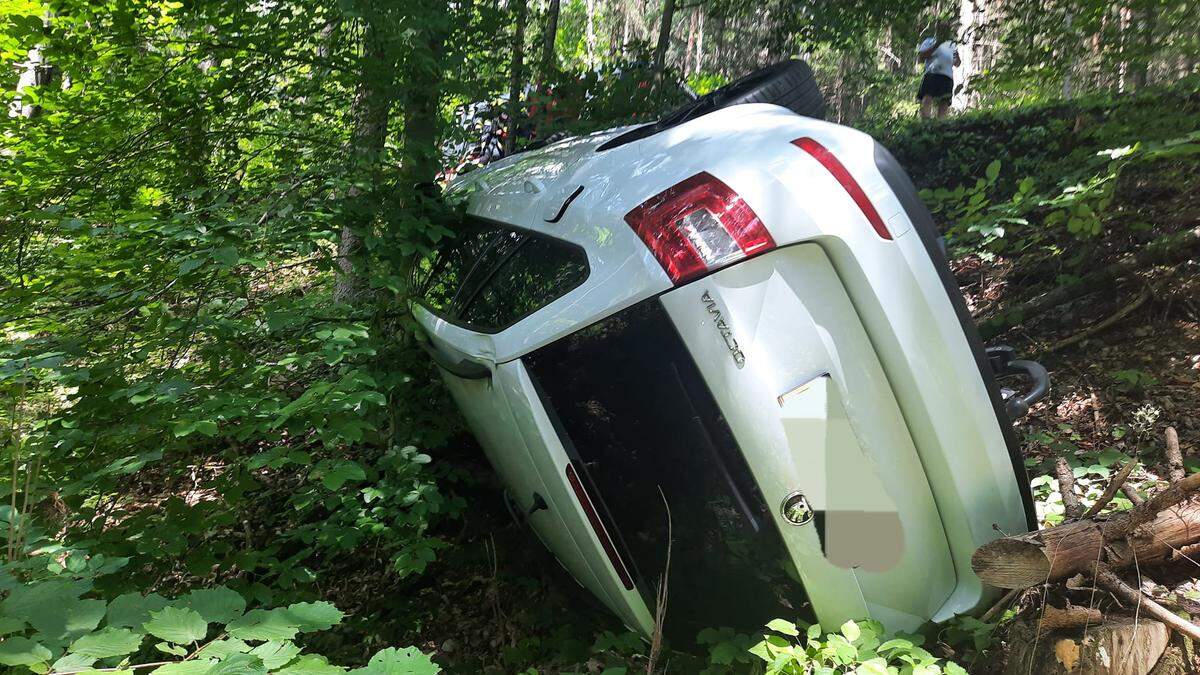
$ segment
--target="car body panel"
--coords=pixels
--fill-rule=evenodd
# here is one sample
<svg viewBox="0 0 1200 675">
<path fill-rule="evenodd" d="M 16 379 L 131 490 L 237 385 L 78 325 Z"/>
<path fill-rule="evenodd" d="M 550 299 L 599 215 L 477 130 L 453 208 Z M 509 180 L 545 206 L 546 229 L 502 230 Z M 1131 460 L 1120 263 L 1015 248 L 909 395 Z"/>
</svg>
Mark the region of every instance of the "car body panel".
<svg viewBox="0 0 1200 675">
<path fill-rule="evenodd" d="M 801 490 L 822 519 L 797 528 L 772 509 L 794 559 L 818 618 L 827 625 L 838 625 L 850 618 L 876 617 L 895 629 L 913 630 L 940 608 L 954 589 L 956 577 L 942 525 L 920 461 L 887 380 L 838 277 L 819 245 L 805 244 L 785 247 L 723 270 L 663 295 L 662 299 L 727 418 L 768 504 L 781 505 L 789 494 Z M 745 360 L 731 358 L 729 338 L 718 329 L 716 322 L 723 321 Z"/>
<path fill-rule="evenodd" d="M 861 132 L 796 115 L 775 105 L 750 104 L 719 110 L 635 142 L 597 153 L 596 148 L 621 130 L 599 133 L 508 158 L 461 178 L 451 189 L 471 215 L 539 232 L 580 245 L 587 253 L 590 275 L 580 286 L 494 335 L 473 332 L 417 307 L 414 314 L 439 349 L 489 366 L 498 373 L 527 354 L 646 299 L 661 295 L 667 304 L 693 290 L 753 273 L 759 261 L 796 249 L 824 270 L 820 283 L 845 298 L 836 302 L 841 318 L 852 309 L 863 336 L 815 340 L 823 324 L 790 324 L 835 309 L 818 305 L 797 286 L 804 273 L 783 269 L 762 287 L 775 295 L 725 288 L 719 292 L 723 309 L 738 321 L 738 338 L 754 324 L 770 330 L 808 331 L 811 354 L 793 353 L 779 335 L 769 338 L 774 352 L 747 351 L 745 368 L 796 375 L 802 359 L 828 359 L 830 378 L 819 387 L 825 419 L 816 421 L 808 408 L 775 406 L 768 433 L 737 417 L 759 415 L 727 397 L 720 403 L 747 458 L 758 457 L 755 475 L 769 483 L 775 473 L 803 483 L 795 463 L 799 453 L 778 429 L 817 424 L 839 444 L 861 448 L 866 466 L 889 467 L 885 472 L 914 487 L 911 495 L 884 490 L 906 519 L 904 551 L 923 542 L 948 551 L 948 561 L 933 553 L 924 573 L 910 552 L 895 561 L 921 590 L 887 588 L 904 574 L 879 572 L 877 581 L 864 571 L 847 581 L 843 570 L 829 563 L 809 563 L 813 590 L 830 598 L 814 604 L 829 617 L 873 615 L 898 628 L 922 618 L 940 620 L 981 604 L 987 592 L 970 569 L 970 553 L 1002 532 L 1027 530 L 1027 515 L 1002 424 L 966 333 L 931 256 L 900 201 L 875 164 L 876 142 Z M 779 249 L 675 288 L 651 252 L 622 218 L 648 198 L 702 171 L 723 181 L 748 203 L 770 232 Z M 648 611 L 642 599 L 623 592 L 597 542 L 582 535 L 579 522 L 563 523 L 576 545 L 555 550 L 563 559 L 580 558 L 572 572 L 631 626 L 644 632 Z M 511 415 L 479 423 L 521 426 L 525 449 L 546 487 L 562 479 L 551 431 L 536 421 L 545 408 L 529 388 L 500 386 Z M 879 236 L 847 192 L 821 163 L 791 143 L 802 136 L 814 139 L 835 155 L 861 187 L 887 226 L 891 239 Z M 711 360 L 730 361 L 729 353 L 710 354 L 690 337 L 687 342 L 716 396 L 749 384 L 723 382 Z M 691 298 L 673 311 L 686 338 L 704 316 L 700 302 Z M 795 315 L 756 324 L 769 297 L 793 308 Z M 787 540 L 796 559 L 812 556 L 812 538 L 792 533 Z M 871 356 L 839 375 L 853 360 L 837 352 L 840 343 Z M 758 398 L 789 384 L 764 376 Z M 884 411 L 877 422 L 864 422 L 864 400 Z M 493 440 L 492 453 L 517 452 L 521 445 Z M 932 525 L 928 493 L 940 518 L 940 530 Z M 924 580 L 936 568 L 938 581 Z"/>
</svg>

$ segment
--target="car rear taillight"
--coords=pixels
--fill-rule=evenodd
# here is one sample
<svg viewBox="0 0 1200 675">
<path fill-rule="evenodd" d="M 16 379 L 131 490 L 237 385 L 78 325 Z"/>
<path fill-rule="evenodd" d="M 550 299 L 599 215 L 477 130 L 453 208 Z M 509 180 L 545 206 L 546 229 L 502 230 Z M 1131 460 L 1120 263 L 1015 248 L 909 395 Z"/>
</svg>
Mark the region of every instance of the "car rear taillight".
<svg viewBox="0 0 1200 675">
<path fill-rule="evenodd" d="M 673 282 L 678 284 L 738 260 L 768 251 L 775 247 L 774 240 L 749 205 L 727 185 L 706 171 L 693 176 L 658 194 L 633 209 L 624 216 L 626 221 L 650 249 Z"/>
<path fill-rule="evenodd" d="M 610 562 L 626 590 L 632 590 L 634 586 L 630 573 L 619 556 L 616 549 L 591 500 L 580 480 L 572 464 L 568 463 L 566 467 L 566 476 L 571 487 L 603 549 Z"/>
<path fill-rule="evenodd" d="M 791 142 L 809 154 L 821 164 L 840 184 L 856 204 L 877 233 L 882 238 L 888 240 L 893 238 L 879 214 L 865 193 L 847 169 L 835 155 L 814 139 L 807 137 L 802 137 Z"/>
</svg>

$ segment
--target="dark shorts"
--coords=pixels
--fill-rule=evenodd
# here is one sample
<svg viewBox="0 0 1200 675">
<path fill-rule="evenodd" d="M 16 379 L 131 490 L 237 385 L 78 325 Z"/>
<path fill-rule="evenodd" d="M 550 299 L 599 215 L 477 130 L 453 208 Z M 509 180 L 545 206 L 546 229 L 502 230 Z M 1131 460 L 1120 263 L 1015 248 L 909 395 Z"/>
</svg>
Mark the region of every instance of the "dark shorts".
<svg viewBox="0 0 1200 675">
<path fill-rule="evenodd" d="M 953 91 L 953 78 L 940 74 L 926 73 L 923 78 L 918 92 L 916 97 L 919 102 L 927 96 L 931 97 L 936 101 L 948 100 L 952 97 Z"/>
</svg>

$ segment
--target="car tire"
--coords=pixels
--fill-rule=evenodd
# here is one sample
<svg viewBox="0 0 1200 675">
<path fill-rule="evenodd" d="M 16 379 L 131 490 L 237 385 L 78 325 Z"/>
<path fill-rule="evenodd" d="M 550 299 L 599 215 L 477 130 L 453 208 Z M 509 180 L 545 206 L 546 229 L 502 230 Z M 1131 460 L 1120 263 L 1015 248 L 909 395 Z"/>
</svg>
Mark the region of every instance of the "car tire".
<svg viewBox="0 0 1200 675">
<path fill-rule="evenodd" d="M 805 61 L 792 59 L 757 70 L 676 109 L 655 122 L 640 126 L 612 138 L 597 147 L 596 152 L 602 152 L 655 135 L 660 132 L 721 109 L 741 104 L 764 103 L 782 106 L 800 115 L 816 119 L 825 119 L 825 103 L 812 71 Z"/>
<path fill-rule="evenodd" d="M 825 101 L 811 69 L 807 62 L 792 59 L 775 64 L 753 72 L 711 93 L 717 109 L 748 103 L 766 103 L 782 106 L 800 115 L 817 119 L 825 119 Z"/>
</svg>

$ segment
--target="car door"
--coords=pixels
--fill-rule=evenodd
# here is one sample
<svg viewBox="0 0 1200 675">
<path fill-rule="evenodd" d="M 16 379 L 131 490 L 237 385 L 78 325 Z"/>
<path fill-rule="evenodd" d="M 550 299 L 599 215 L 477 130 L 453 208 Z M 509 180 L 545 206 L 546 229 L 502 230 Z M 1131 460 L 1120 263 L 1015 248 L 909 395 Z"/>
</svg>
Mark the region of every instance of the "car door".
<svg viewBox="0 0 1200 675">
<path fill-rule="evenodd" d="M 429 338 L 427 348 L 443 375 L 446 386 L 506 488 L 510 509 L 527 523 L 570 573 L 632 626 L 646 623 L 645 611 L 631 608 L 632 582 L 614 581 L 601 543 L 594 540 L 585 514 L 569 481 L 569 459 L 520 358 L 497 364 L 493 337 L 505 331 L 520 330 L 522 320 L 537 321 L 536 312 L 580 286 L 588 275 L 587 255 L 578 245 L 506 226 L 472 219 L 459 233 L 455 241 L 421 263 L 417 285 L 422 297 L 414 312 Z"/>
</svg>

